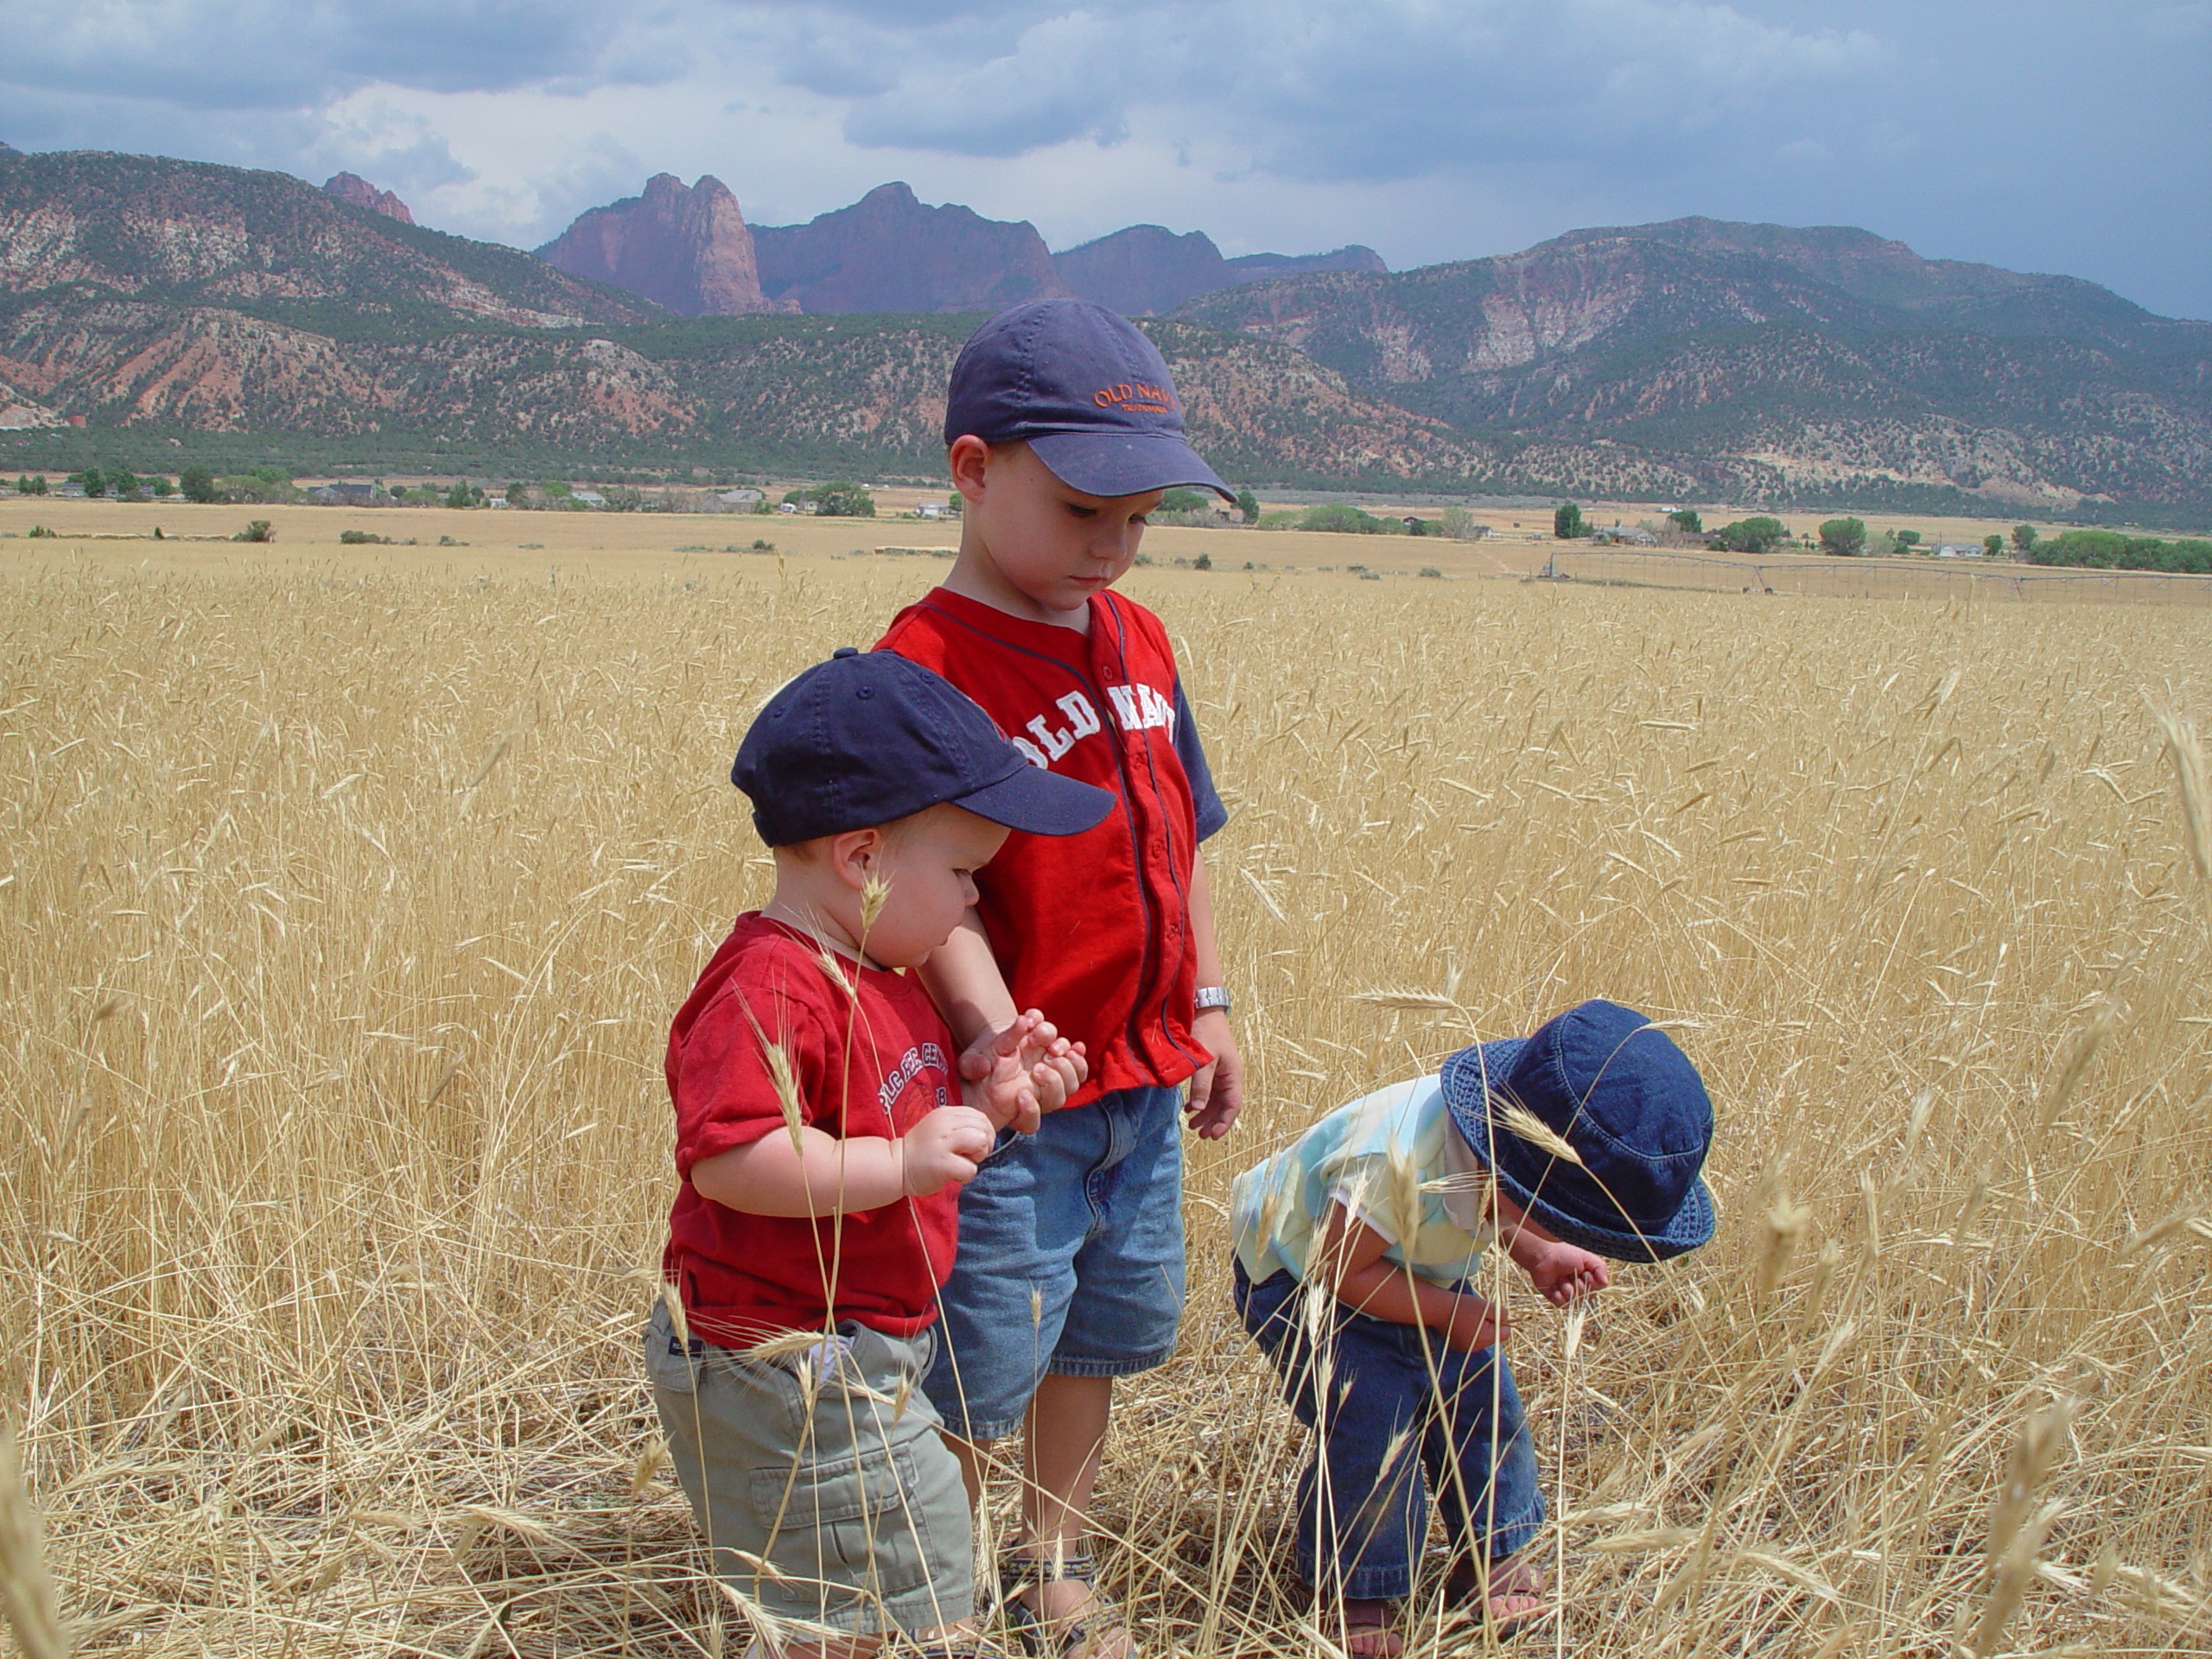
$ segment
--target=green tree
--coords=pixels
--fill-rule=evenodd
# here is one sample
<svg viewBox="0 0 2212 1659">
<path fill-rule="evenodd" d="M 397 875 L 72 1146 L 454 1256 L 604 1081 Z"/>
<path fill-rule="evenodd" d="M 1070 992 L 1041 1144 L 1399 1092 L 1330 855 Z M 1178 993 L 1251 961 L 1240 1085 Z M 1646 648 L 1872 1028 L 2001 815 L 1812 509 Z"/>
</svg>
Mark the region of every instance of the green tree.
<svg viewBox="0 0 2212 1659">
<path fill-rule="evenodd" d="M 1554 533 L 1557 539 L 1578 539 L 1589 533 L 1589 528 L 1579 505 L 1572 501 L 1563 502 L 1554 512 Z"/>
<path fill-rule="evenodd" d="M 523 508 L 528 505 L 531 487 L 528 484 L 521 481 L 512 481 L 507 486 L 505 498 L 511 508 Z"/>
<path fill-rule="evenodd" d="M 1340 533 L 1375 534 L 1385 532 L 1386 521 L 1356 506 L 1342 503 L 1329 503 L 1309 508 L 1299 519 L 1298 529 Z"/>
<path fill-rule="evenodd" d="M 1713 533 L 1713 545 L 1722 550 L 1760 555 L 1768 554 L 1791 539 L 1786 526 L 1771 516 L 1755 516 L 1727 524 Z"/>
<path fill-rule="evenodd" d="M 209 504 L 219 499 L 214 475 L 208 467 L 202 466 L 190 466 L 182 469 L 179 476 L 179 487 L 188 500 L 194 503 Z"/>
<path fill-rule="evenodd" d="M 1899 529 L 1892 532 L 1894 541 L 1901 548 L 1910 550 L 1918 545 L 1922 539 L 1921 533 L 1916 531 Z"/>
<path fill-rule="evenodd" d="M 1666 515 L 1667 518 L 1677 530 L 1688 534 L 1702 533 L 1701 516 L 1696 509 L 1683 508 L 1671 512 Z"/>
<path fill-rule="evenodd" d="M 151 493 L 156 499 L 165 499 L 176 493 L 176 486 L 168 477 L 157 475 L 151 481 Z"/>
<path fill-rule="evenodd" d="M 1167 489 L 1162 496 L 1159 510 L 1166 512 L 1182 513 L 1199 512 L 1206 508 L 1210 499 L 1206 493 L 1185 486 Z"/>
<path fill-rule="evenodd" d="M 870 518 L 876 516 L 876 508 L 872 496 L 864 486 L 852 481 L 836 481 L 818 486 L 810 493 L 817 513 L 823 516 Z"/>
<path fill-rule="evenodd" d="M 1986 555 L 1992 557 L 2000 556 L 2005 546 L 2005 539 L 2000 534 L 1992 533 L 1984 538 L 1984 545 Z"/>
<path fill-rule="evenodd" d="M 2011 537 L 2013 547 L 2024 556 L 2032 556 L 2037 543 L 2038 536 L 2034 525 L 2024 524 L 2014 526 Z"/>
<path fill-rule="evenodd" d="M 1823 551 L 1833 556 L 1854 557 L 1864 554 L 1866 542 L 1866 525 L 1857 517 L 1845 517 L 1825 521 L 1819 528 L 1819 540 Z"/>
<path fill-rule="evenodd" d="M 1245 524 L 1256 524 L 1260 516 L 1260 503 L 1255 493 L 1248 487 L 1236 491 L 1236 505 Z"/>
<path fill-rule="evenodd" d="M 105 478 L 102 469 L 94 467 L 70 474 L 67 482 L 78 486 L 87 498 L 100 498 L 105 494 Z"/>
<path fill-rule="evenodd" d="M 480 491 L 474 490 L 464 479 L 456 480 L 445 494 L 444 505 L 453 509 L 463 509 L 476 505 L 481 496 Z"/>
<path fill-rule="evenodd" d="M 109 493 L 119 499 L 134 499 L 140 486 L 140 480 L 134 472 L 120 466 L 111 466 L 105 469 L 105 477 Z"/>
</svg>

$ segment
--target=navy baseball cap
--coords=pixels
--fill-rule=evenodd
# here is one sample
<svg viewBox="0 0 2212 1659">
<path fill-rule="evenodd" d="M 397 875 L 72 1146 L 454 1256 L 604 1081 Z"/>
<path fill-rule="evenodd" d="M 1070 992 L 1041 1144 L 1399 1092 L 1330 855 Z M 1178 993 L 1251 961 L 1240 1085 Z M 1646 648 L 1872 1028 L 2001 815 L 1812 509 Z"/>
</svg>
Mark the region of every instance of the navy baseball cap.
<svg viewBox="0 0 2212 1659">
<path fill-rule="evenodd" d="M 1704 1245 L 1715 1231 L 1715 1209 L 1701 1174 L 1714 1129 L 1712 1103 L 1699 1072 L 1672 1039 L 1640 1013 L 1609 1001 L 1593 999 L 1556 1016 L 1528 1037 L 1499 1039 L 1458 1051 L 1443 1062 L 1441 1079 L 1446 1104 L 1464 1139 L 1522 1212 L 1567 1243 L 1618 1261 L 1653 1262 Z M 1573 1149 L 1578 1163 L 1518 1135 L 1511 1127 L 1510 1106 L 1522 1107 Z"/>
<path fill-rule="evenodd" d="M 889 652 L 861 652 L 849 645 L 795 677 L 770 697 L 747 733 L 732 768 L 731 781 L 753 801 L 755 828 L 771 847 L 887 824 L 947 801 L 1013 830 L 1050 836 L 1075 835 L 1098 824 L 1113 804 L 1111 793 L 1035 766 L 1000 732 L 982 708 L 937 673 Z"/>
<path fill-rule="evenodd" d="M 1189 445 L 1173 379 L 1157 347 L 1127 319 L 1092 302 L 1047 298 L 1020 305 L 992 317 L 967 341 L 952 371 L 944 427 L 945 443 L 970 434 L 988 442 L 1027 442 L 1043 464 L 1065 484 L 1090 494 L 1109 498 L 1185 486 L 1208 488 L 1233 501 L 1234 494 Z"/>
</svg>

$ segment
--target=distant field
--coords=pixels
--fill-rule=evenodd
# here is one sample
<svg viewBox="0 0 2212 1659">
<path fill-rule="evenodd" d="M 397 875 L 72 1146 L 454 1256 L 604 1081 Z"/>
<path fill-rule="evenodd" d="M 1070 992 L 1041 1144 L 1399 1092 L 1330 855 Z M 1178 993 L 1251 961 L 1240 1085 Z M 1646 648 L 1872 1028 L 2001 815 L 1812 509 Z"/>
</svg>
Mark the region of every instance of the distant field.
<svg viewBox="0 0 2212 1659">
<path fill-rule="evenodd" d="M 0 556 L 46 557 L 68 547 L 105 560 L 156 556 L 169 568 L 252 569 L 334 556 L 350 570 L 388 569 L 415 556 L 408 549 L 341 545 L 340 533 L 351 528 L 431 547 L 445 536 L 461 544 L 442 554 L 495 565 L 549 555 L 604 557 L 626 570 L 664 556 L 717 567 L 726 556 L 753 556 L 752 543 L 764 539 L 789 557 L 845 557 L 880 549 L 938 550 L 948 556 L 959 540 L 958 521 L 892 516 L 944 493 L 893 488 L 880 498 L 885 516 L 872 519 L 823 519 L 806 516 L 560 512 L 243 506 L 27 499 L 0 493 L 0 538 L 25 536 L 34 524 L 60 532 L 56 542 L 0 543 Z M 1653 586 L 1738 590 L 1765 583 L 1778 592 L 1848 597 L 2070 597 L 2212 607 L 2212 579 L 2096 576 L 2053 583 L 2050 570 L 2026 570 L 2009 561 L 1910 559 L 1840 560 L 1793 552 L 1751 560 L 1701 553 L 1697 561 L 1641 559 L 1630 549 L 1596 560 L 1588 543 L 1560 543 L 1551 536 L 1549 512 L 1478 506 L 1474 514 L 1492 533 L 1480 540 L 1161 525 L 1147 531 L 1145 551 L 1158 565 L 1208 556 L 1215 570 L 1354 578 L 1361 569 L 1415 579 L 1429 569 L 1446 580 L 1529 576 L 1563 550 L 1569 575 Z M 1973 542 L 2011 528 L 1996 521 L 1898 518 L 1935 540 Z M 232 545 L 227 539 L 252 518 L 270 519 L 277 538 L 272 546 Z M 1635 524 L 1654 509 L 1592 508 L 1592 523 Z M 186 540 L 179 549 L 139 546 L 156 525 Z M 1823 515 L 1783 515 L 1792 531 L 1812 532 Z M 2024 592 L 2000 581 L 1985 590 L 1976 583 L 2020 574 L 2034 578 Z M 1870 519 L 1872 533 L 1892 527 L 1890 519 Z"/>
<path fill-rule="evenodd" d="M 1606 1659 L 1700 1655 L 2183 1654 L 2209 1643 L 2212 903 L 2151 703 L 2212 723 L 2212 629 L 2180 607 L 1908 605 L 1529 583 L 1153 569 L 1128 585 L 1168 619 L 1233 819 L 1209 849 L 1254 1100 L 1234 1136 L 1192 1151 L 1192 1306 L 1178 1359 L 1127 1389 L 1098 1517 L 1149 1654 L 1249 1659 L 1320 1652 L 1282 1540 L 1299 1436 L 1225 1307 L 1228 1179 L 1338 1100 L 1601 993 L 1667 1020 L 1714 1085 L 1719 1240 L 1674 1268 L 1624 1271 L 1569 1356 L 1560 1319 L 1516 1289 L 1512 1344 L 1560 1527 L 1543 1544 L 1568 1592 L 1563 1650 Z M 54 523 L 63 539 L 0 542 L 0 1410 L 20 1423 L 67 1608 L 92 1654 L 737 1655 L 748 1632 L 699 1579 L 687 1513 L 658 1460 L 635 1351 L 671 1182 L 659 1060 L 668 1016 L 766 868 L 725 771 L 766 691 L 837 644 L 861 643 L 942 573 L 935 561 L 828 556 L 938 539 L 912 523 L 3 504 L 0 531 Z M 1545 547 L 1161 530 L 1156 556 L 1514 572 Z M 275 546 L 92 539 L 101 533 L 223 534 L 269 517 Z M 2028 1524 L 1993 1588 L 1984 1548 L 1999 1511 Z M 348 524 L 468 548 L 338 548 Z M 2009 1510 L 2001 1490 L 2031 1423 L 2037 1449 Z M 785 556 L 678 552 L 762 536 Z"/>
</svg>

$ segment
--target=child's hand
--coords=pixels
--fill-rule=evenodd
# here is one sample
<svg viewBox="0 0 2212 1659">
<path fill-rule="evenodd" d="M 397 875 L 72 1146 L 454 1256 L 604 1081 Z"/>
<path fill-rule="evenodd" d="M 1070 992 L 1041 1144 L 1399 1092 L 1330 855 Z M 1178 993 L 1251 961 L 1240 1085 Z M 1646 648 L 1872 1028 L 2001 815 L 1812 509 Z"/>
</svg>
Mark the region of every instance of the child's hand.
<svg viewBox="0 0 2212 1659">
<path fill-rule="evenodd" d="M 1456 1297 L 1448 1321 L 1440 1328 L 1446 1345 L 1462 1352 L 1473 1352 L 1497 1344 L 1508 1332 L 1503 1311 L 1472 1292 L 1463 1292 Z"/>
<path fill-rule="evenodd" d="M 898 1142 L 903 1192 L 912 1197 L 934 1194 L 950 1182 L 964 1185 L 976 1174 L 978 1163 L 988 1154 L 995 1139 L 996 1128 L 983 1113 L 965 1106 L 944 1106 L 928 1112 Z"/>
<path fill-rule="evenodd" d="M 1190 1128 L 1202 1139 L 1216 1140 L 1228 1132 L 1239 1113 L 1243 1101 L 1243 1061 L 1225 1012 L 1215 1008 L 1201 1011 L 1193 1023 L 1193 1032 L 1216 1058 L 1192 1076 L 1185 1108 Z"/>
<path fill-rule="evenodd" d="M 1529 1253 L 1529 1259 L 1522 1264 L 1536 1290 L 1555 1306 L 1567 1306 L 1579 1297 L 1605 1288 L 1610 1283 L 1609 1269 L 1603 1257 L 1560 1241 L 1545 1241 Z"/>
<path fill-rule="evenodd" d="M 1059 1109 L 1088 1076 L 1083 1046 L 1064 1039 L 1038 1010 L 1024 1012 L 1003 1031 L 982 1035 L 961 1055 L 959 1066 L 965 1103 L 985 1116 L 996 1128 L 1010 1127 L 1021 1133 L 1035 1133 L 1043 1111 Z"/>
</svg>

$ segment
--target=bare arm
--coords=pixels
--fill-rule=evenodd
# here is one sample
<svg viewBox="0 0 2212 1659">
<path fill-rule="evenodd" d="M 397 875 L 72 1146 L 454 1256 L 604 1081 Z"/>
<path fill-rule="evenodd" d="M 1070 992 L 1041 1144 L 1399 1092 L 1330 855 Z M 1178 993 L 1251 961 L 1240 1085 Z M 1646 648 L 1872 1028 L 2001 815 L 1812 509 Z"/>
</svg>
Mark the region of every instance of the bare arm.
<svg viewBox="0 0 2212 1659">
<path fill-rule="evenodd" d="M 1415 1276 L 1383 1255 L 1389 1242 L 1372 1228 L 1351 1217 L 1341 1203 L 1333 1205 L 1309 1257 L 1308 1274 L 1355 1311 L 1389 1322 L 1427 1326 L 1439 1331 L 1449 1346 L 1470 1352 L 1493 1344 L 1504 1332 L 1503 1315 L 1482 1297 L 1437 1285 Z"/>
<path fill-rule="evenodd" d="M 1006 1031 L 1019 1014 L 983 929 L 978 912 L 971 907 L 943 945 L 939 946 L 917 970 L 925 988 L 953 1032 L 957 1043 L 964 1050 L 985 1034 Z"/>
<path fill-rule="evenodd" d="M 983 1113 L 964 1107 L 942 1107 L 925 1115 L 906 1136 L 836 1138 L 810 1126 L 800 1128 L 796 1147 L 791 1135 L 780 1129 L 693 1165 L 690 1180 L 701 1195 L 731 1209 L 755 1215 L 794 1217 L 851 1214 L 882 1208 L 909 1196 L 926 1196 L 950 1182 L 965 1183 L 990 1148 L 995 1131 Z"/>
<path fill-rule="evenodd" d="M 1243 1062 L 1228 1015 L 1220 1009 L 1202 1010 L 1193 1020 L 1193 1032 L 1216 1060 L 1193 1075 L 1187 1109 L 1191 1128 L 1204 1139 L 1217 1139 L 1229 1130 L 1242 1108 Z M 1218 986 L 1223 982 L 1208 874 L 1202 849 L 1193 860 L 1189 901 L 1190 928 L 1198 986 Z"/>
</svg>

